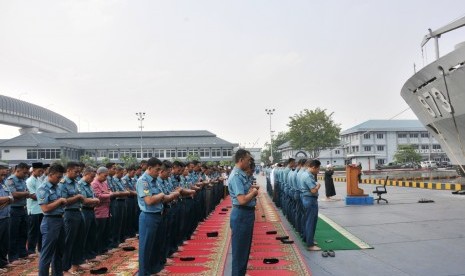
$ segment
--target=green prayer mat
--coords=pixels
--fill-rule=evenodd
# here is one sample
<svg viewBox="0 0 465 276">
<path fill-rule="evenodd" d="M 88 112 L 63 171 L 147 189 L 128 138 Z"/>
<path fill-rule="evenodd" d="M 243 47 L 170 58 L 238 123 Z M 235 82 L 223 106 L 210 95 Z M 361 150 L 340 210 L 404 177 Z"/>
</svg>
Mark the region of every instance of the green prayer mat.
<svg viewBox="0 0 465 276">
<path fill-rule="evenodd" d="M 315 235 L 315 239 L 318 243 L 318 247 L 319 247 L 323 250 L 351 250 L 368 249 L 372 249 L 372 247 L 353 235 L 330 219 L 320 213 L 319 215 Z"/>
</svg>

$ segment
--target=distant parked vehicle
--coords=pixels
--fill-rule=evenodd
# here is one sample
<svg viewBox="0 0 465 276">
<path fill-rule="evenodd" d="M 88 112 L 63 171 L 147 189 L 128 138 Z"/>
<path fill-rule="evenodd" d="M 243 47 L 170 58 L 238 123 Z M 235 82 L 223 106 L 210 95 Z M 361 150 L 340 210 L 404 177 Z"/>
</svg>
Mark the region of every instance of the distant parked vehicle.
<svg viewBox="0 0 465 276">
<path fill-rule="evenodd" d="M 452 162 L 442 161 L 444 162 L 440 162 L 438 165 L 438 167 L 443 168 L 451 168 L 454 166 L 450 163 Z"/>
<path fill-rule="evenodd" d="M 391 162 L 386 164 L 381 165 L 377 164 L 376 167 L 376 169 L 380 170 L 387 169 L 398 169 L 402 168 L 400 163 L 395 162 Z"/>
<path fill-rule="evenodd" d="M 417 163 L 413 162 L 401 163 L 395 162 L 391 162 L 386 164 L 381 165 L 377 164 L 376 167 L 376 169 L 380 170 L 397 169 L 406 169 L 411 168 L 416 169 L 420 168 L 420 165 Z"/>
<path fill-rule="evenodd" d="M 405 163 L 400 166 L 403 168 L 411 168 L 416 169 L 420 168 L 420 164 L 413 162 L 407 162 L 409 163 Z"/>
<path fill-rule="evenodd" d="M 437 168 L 438 166 L 438 164 L 434 161 L 421 161 L 420 165 L 421 165 L 422 168 Z"/>
</svg>

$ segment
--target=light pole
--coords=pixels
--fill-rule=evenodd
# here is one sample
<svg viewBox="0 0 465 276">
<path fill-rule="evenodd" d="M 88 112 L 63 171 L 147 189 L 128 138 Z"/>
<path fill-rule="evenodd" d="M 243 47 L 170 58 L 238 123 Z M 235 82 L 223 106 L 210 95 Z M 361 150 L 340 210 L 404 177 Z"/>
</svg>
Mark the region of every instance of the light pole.
<svg viewBox="0 0 465 276">
<path fill-rule="evenodd" d="M 274 163 L 273 162 L 273 154 L 272 137 L 273 139 L 272 135 L 271 118 L 275 110 L 274 108 L 270 109 L 265 109 L 266 112 L 269 116 L 270 128 L 270 162 Z"/>
<path fill-rule="evenodd" d="M 140 121 L 140 127 L 139 125 L 140 131 L 140 141 L 141 157 L 141 161 L 143 158 L 143 146 L 142 142 L 143 132 L 143 121 L 145 117 L 146 113 L 144 112 L 138 112 L 137 111 L 136 116 L 138 116 L 138 121 Z"/>
</svg>

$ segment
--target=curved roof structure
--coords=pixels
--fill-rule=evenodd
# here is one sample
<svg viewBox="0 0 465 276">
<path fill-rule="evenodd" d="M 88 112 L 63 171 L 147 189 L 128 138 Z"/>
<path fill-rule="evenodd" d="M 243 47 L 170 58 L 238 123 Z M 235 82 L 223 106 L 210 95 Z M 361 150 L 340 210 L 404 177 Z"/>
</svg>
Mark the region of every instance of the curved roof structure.
<svg viewBox="0 0 465 276">
<path fill-rule="evenodd" d="M 2 124 L 19 127 L 24 130 L 31 129 L 35 129 L 42 132 L 53 133 L 77 133 L 77 125 L 72 121 L 63 116 L 40 106 L 16 99 L 4 95 L 0 95 L 0 124 Z"/>
</svg>

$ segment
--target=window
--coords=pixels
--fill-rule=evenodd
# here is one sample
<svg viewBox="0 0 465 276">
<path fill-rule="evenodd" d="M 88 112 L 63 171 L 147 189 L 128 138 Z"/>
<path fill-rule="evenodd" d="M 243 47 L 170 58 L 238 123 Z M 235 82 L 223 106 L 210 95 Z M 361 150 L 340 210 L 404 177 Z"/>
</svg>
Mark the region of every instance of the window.
<svg viewBox="0 0 465 276">
<path fill-rule="evenodd" d="M 177 157 L 180 158 L 186 158 L 187 156 L 187 150 L 185 149 L 178 149 L 177 152 Z"/>
<path fill-rule="evenodd" d="M 32 150 L 28 149 L 27 152 L 27 159 L 38 159 L 37 156 L 38 158 L 38 154 L 37 150 Z"/>
<path fill-rule="evenodd" d="M 377 151 L 384 151 L 384 146 L 382 145 L 378 145 L 377 147 Z"/>
<path fill-rule="evenodd" d="M 433 144 L 435 145 L 432 145 L 432 149 L 441 149 L 441 145 L 437 144 Z"/>
<path fill-rule="evenodd" d="M 203 149 L 199 149 L 199 156 L 202 157 L 210 157 L 210 150 L 205 148 Z"/>
<path fill-rule="evenodd" d="M 107 155 L 106 151 L 104 150 L 99 150 L 98 153 L 98 157 L 106 157 Z"/>
<path fill-rule="evenodd" d="M 371 146 L 364 146 L 364 151 L 368 152 L 371 151 Z"/>
<path fill-rule="evenodd" d="M 129 156 L 127 157 L 131 156 L 131 152 L 128 150 L 122 150 L 121 152 L 120 150 L 120 155 L 121 157 L 125 156 Z"/>
<path fill-rule="evenodd" d="M 359 152 L 359 146 L 352 146 L 352 152 Z"/>
<path fill-rule="evenodd" d="M 139 150 L 133 150 L 131 154 L 133 158 L 141 159 L 141 151 Z"/>
<path fill-rule="evenodd" d="M 410 135 L 410 138 L 418 138 L 418 133 L 410 133 L 409 137 Z"/>
<path fill-rule="evenodd" d="M 385 159 L 378 159 L 377 162 L 378 165 L 382 165 L 385 164 Z"/>
<path fill-rule="evenodd" d="M 5 153 L 9 153 L 11 151 L 9 149 L 5 149 L 4 152 Z"/>
<path fill-rule="evenodd" d="M 176 156 L 176 150 L 172 149 L 168 149 L 165 151 L 166 155 L 165 158 L 175 158 Z"/>
<path fill-rule="evenodd" d="M 197 149 L 189 149 L 188 151 L 188 155 L 196 156 L 200 156 L 199 154 L 199 150 Z"/>
<path fill-rule="evenodd" d="M 368 133 L 367 133 L 365 134 L 364 135 L 364 139 L 370 139 L 371 137 L 372 136 Z"/>
<path fill-rule="evenodd" d="M 382 133 L 378 133 L 377 135 L 377 139 L 384 139 L 384 134 Z"/>
<path fill-rule="evenodd" d="M 405 133 L 398 133 L 398 138 L 407 138 L 407 134 Z"/>
<path fill-rule="evenodd" d="M 119 154 L 118 150 L 109 150 L 108 155 L 109 159 L 119 159 Z"/>
<path fill-rule="evenodd" d="M 165 152 L 164 150 L 156 149 L 155 149 L 153 153 L 153 157 L 160 158 L 164 158 L 165 156 Z"/>
<path fill-rule="evenodd" d="M 232 156 L 232 149 L 223 149 L 223 157 L 228 157 Z"/>
<path fill-rule="evenodd" d="M 334 150 L 335 154 L 340 154 L 340 150 L 335 150 L 335 152 Z"/>
<path fill-rule="evenodd" d="M 421 149 L 429 149 L 429 145 L 421 145 Z"/>
<path fill-rule="evenodd" d="M 211 156 L 214 157 L 221 157 L 221 149 L 219 148 L 214 148 L 212 149 L 211 150 Z"/>
<path fill-rule="evenodd" d="M 152 150 L 150 149 L 145 150 L 144 148 L 143 153 L 143 158 L 151 158 L 153 155 Z"/>
<path fill-rule="evenodd" d="M 59 159 L 61 155 L 61 150 L 59 149 L 27 149 L 27 159 L 44 159 L 48 160 Z"/>
<path fill-rule="evenodd" d="M 429 133 L 425 132 L 427 133 L 421 133 L 421 137 L 424 138 L 429 138 Z"/>
</svg>

